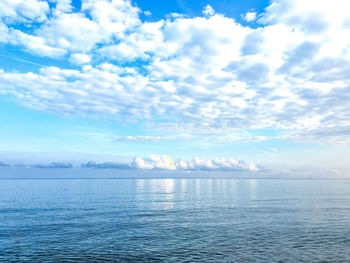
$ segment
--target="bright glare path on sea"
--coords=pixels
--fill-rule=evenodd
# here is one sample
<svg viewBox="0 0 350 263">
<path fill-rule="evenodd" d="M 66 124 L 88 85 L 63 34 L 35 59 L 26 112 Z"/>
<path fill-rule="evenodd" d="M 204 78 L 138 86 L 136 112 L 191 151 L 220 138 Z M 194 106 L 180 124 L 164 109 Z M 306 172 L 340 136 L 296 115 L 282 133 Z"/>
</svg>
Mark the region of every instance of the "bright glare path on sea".
<svg viewBox="0 0 350 263">
<path fill-rule="evenodd" d="M 200 262 L 350 262 L 350 180 L 264 180 L 205 179 L 87 179 L 33 180 L 0 180 L 0 262 Z"/>
</svg>

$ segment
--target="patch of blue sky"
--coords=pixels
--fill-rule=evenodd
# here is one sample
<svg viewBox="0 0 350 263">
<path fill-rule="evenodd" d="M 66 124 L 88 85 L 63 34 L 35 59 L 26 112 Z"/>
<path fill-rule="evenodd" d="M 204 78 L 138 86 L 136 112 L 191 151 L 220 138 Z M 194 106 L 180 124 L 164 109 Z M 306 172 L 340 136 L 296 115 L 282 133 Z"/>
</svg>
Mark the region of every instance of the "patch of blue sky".
<svg viewBox="0 0 350 263">
<path fill-rule="evenodd" d="M 189 17 L 194 17 L 203 16 L 202 12 L 204 7 L 209 4 L 216 12 L 224 15 L 228 17 L 233 18 L 238 22 L 244 25 L 248 23 L 242 19 L 241 15 L 247 12 L 255 12 L 259 13 L 263 12 L 270 2 L 266 0 L 248 0 L 244 1 L 230 0 L 223 0 L 219 1 L 211 0 L 196 0 L 186 1 L 182 0 L 172 1 L 144 0 L 137 0 L 139 1 L 134 1 L 142 10 L 146 11 L 150 11 L 152 14 L 149 16 L 145 16 L 142 18 L 146 21 L 158 21 L 165 18 L 168 14 L 173 13 L 183 14 Z M 253 23 L 249 23 L 250 26 Z"/>
<path fill-rule="evenodd" d="M 38 73 L 40 68 L 45 67 L 52 66 L 59 67 L 67 69 L 71 69 L 78 68 L 70 63 L 68 61 L 65 57 L 56 58 L 44 57 L 38 56 L 25 51 L 23 47 L 16 46 L 12 45 L 0 45 L 0 68 L 7 72 L 29 72 Z"/>
<path fill-rule="evenodd" d="M 16 150 L 23 150 L 23 147 L 28 150 L 47 150 L 48 147 L 59 149 L 71 148 L 70 150 L 80 151 L 82 147 L 87 148 L 88 142 L 98 141 L 102 139 L 105 144 L 113 142 L 112 135 L 124 136 L 133 135 L 133 131 L 137 130 L 134 125 L 131 127 L 120 125 L 114 121 L 103 119 L 72 117 L 64 117 L 43 111 L 34 110 L 21 106 L 14 102 L 11 97 L 2 95 L 0 98 L 0 122 L 3 124 L 0 130 L 0 135 L 2 139 L 1 150 L 6 150 L 8 145 L 13 149 L 15 144 L 19 146 Z"/>
<path fill-rule="evenodd" d="M 38 22 L 29 23 L 24 22 L 20 23 L 11 24 L 11 30 L 18 30 L 25 33 L 29 34 L 33 34 L 42 24 L 43 23 L 36 23 Z"/>
</svg>

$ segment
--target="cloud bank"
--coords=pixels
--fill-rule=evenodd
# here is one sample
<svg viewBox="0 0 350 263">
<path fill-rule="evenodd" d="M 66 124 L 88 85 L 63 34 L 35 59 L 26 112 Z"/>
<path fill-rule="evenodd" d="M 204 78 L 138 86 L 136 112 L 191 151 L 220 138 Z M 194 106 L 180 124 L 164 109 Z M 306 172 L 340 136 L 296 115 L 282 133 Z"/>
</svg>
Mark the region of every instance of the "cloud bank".
<svg viewBox="0 0 350 263">
<path fill-rule="evenodd" d="M 24 105 L 64 115 L 91 116 L 108 115 L 120 122 L 129 121 L 146 123 L 148 127 L 177 132 L 196 133 L 224 133 L 245 129 L 262 129 L 271 127 L 289 132 L 288 139 L 308 141 L 333 141 L 340 133 L 343 142 L 350 142 L 349 130 L 350 122 L 350 3 L 342 0 L 273 0 L 263 13 L 248 12 L 242 15 L 247 22 L 254 23 L 254 27 L 241 25 L 232 18 L 219 14 L 209 5 L 203 8 L 203 16 L 190 18 L 179 15 L 153 22 L 140 20 L 141 10 L 128 0 L 85 0 L 77 11 L 69 0 L 41 1 L 13 1 L 5 0 L 0 3 L 0 42 L 4 45 L 15 46 L 32 55 L 67 61 L 71 65 L 64 68 L 56 66 L 46 66 L 32 72 L 16 72 L 0 69 L 0 94 L 10 94 Z"/>
<path fill-rule="evenodd" d="M 83 168 L 129 170 L 162 170 L 185 171 L 239 171 L 254 172 L 259 170 L 253 162 L 245 161 L 237 161 L 232 158 L 225 159 L 225 158 L 206 159 L 195 157 L 191 160 L 180 159 L 174 160 L 169 155 L 161 155 L 151 154 L 148 158 L 134 157 L 132 161 L 128 162 L 111 162 L 111 161 L 99 163 L 92 161 L 79 165 Z M 0 161 L 0 167 L 20 167 L 46 169 L 67 169 L 75 167 L 69 162 L 56 162 L 36 164 L 10 164 L 6 162 Z"/>
<path fill-rule="evenodd" d="M 213 160 L 206 159 L 202 159 L 198 157 L 193 158 L 193 160 L 189 160 L 179 159 L 174 161 L 172 158 L 167 155 L 159 155 L 151 154 L 149 158 L 145 158 L 135 157 L 132 162 L 128 163 L 112 163 L 114 162 L 96 163 L 91 161 L 81 166 L 85 168 L 110 169 L 128 169 L 151 170 L 166 170 L 189 171 L 247 171 L 252 172 L 259 170 L 253 162 L 241 161 L 237 161 L 232 158 L 224 159 L 226 158 L 219 159 L 217 158 Z"/>
<path fill-rule="evenodd" d="M 53 162 L 49 164 L 39 164 L 32 166 L 35 168 L 55 168 L 66 169 L 71 168 L 74 166 L 70 163 Z"/>
<path fill-rule="evenodd" d="M 0 167 L 6 167 L 11 166 L 6 162 L 0 161 Z"/>
</svg>

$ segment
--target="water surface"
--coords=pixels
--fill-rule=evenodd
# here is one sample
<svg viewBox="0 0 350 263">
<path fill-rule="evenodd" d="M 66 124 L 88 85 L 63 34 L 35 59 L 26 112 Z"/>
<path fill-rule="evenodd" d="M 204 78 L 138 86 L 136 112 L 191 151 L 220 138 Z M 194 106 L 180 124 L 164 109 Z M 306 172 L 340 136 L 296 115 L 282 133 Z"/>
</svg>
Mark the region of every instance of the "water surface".
<svg viewBox="0 0 350 263">
<path fill-rule="evenodd" d="M 350 262 L 350 180 L 319 180 L 187 179 L 76 179 L 39 180 L 0 180 L 0 261 L 17 262 L 193 262 Z"/>
</svg>

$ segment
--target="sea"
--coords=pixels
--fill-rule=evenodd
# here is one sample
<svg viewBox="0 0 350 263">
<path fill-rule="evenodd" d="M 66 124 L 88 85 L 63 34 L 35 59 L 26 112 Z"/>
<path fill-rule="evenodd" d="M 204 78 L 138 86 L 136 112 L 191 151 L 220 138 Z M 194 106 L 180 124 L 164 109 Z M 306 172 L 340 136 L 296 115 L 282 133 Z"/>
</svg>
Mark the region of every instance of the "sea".
<svg viewBox="0 0 350 263">
<path fill-rule="evenodd" d="M 258 262 L 350 262 L 350 180 L 284 179 L 91 179 L 0 179 L 0 262 Z"/>
</svg>

